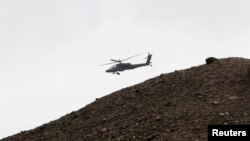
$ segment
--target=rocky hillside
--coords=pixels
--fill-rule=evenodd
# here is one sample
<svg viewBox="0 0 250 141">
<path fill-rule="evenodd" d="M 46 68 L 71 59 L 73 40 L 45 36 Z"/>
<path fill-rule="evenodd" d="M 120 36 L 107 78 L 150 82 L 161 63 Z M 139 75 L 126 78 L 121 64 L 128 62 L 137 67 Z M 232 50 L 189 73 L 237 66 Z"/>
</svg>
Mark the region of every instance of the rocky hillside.
<svg viewBox="0 0 250 141">
<path fill-rule="evenodd" d="M 210 63 L 184 70 L 177 71 L 156 77 L 139 84 L 123 89 L 101 98 L 83 108 L 78 111 L 73 112 L 55 121 L 48 123 L 29 131 L 25 131 L 10 137 L 0 140 L 3 141 L 145 141 L 207 141 L 207 124 L 250 124 L 250 60 L 241 58 L 228 58 L 226 59 L 220 59 Z"/>
</svg>

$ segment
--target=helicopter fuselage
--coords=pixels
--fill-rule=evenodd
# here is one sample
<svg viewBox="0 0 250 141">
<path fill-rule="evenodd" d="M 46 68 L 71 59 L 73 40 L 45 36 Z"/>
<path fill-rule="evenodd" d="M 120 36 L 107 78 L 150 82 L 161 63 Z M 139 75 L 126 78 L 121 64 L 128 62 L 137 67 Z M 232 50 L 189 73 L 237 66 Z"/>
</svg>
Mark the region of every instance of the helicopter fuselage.
<svg viewBox="0 0 250 141">
<path fill-rule="evenodd" d="M 109 72 L 113 73 L 117 72 L 122 71 L 133 69 L 136 69 L 134 68 L 150 65 L 146 63 L 137 64 L 125 63 L 119 63 L 121 64 L 117 64 L 113 66 L 107 70 L 106 69 L 107 74 Z"/>
</svg>

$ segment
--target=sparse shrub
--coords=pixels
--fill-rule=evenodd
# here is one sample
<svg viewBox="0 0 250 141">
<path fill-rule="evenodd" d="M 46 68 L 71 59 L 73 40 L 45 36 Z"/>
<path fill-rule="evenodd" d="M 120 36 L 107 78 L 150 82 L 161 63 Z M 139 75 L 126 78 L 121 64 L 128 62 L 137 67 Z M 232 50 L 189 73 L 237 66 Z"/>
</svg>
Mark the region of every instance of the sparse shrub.
<svg viewBox="0 0 250 141">
<path fill-rule="evenodd" d="M 214 57 L 210 57 L 206 59 L 206 64 L 211 64 L 218 60 L 218 59 Z"/>
</svg>

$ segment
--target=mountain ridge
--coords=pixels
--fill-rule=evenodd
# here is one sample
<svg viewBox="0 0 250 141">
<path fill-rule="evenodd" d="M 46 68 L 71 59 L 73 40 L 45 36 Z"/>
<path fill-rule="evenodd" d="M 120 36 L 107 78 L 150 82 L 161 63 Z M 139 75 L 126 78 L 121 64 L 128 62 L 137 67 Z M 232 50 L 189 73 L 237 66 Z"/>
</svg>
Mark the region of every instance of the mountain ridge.
<svg viewBox="0 0 250 141">
<path fill-rule="evenodd" d="M 98 99 L 94 102 L 80 109 L 48 123 L 31 130 L 22 132 L 18 134 L 2 139 L 1 141 L 81 141 L 95 141 L 109 140 L 113 141 L 142 140 L 169 141 L 196 140 L 207 140 L 207 124 L 250 124 L 250 87 L 250 60 L 236 57 L 216 60 L 211 63 L 193 67 L 186 69 L 165 74 L 149 79 L 143 82 L 120 90 Z"/>
</svg>

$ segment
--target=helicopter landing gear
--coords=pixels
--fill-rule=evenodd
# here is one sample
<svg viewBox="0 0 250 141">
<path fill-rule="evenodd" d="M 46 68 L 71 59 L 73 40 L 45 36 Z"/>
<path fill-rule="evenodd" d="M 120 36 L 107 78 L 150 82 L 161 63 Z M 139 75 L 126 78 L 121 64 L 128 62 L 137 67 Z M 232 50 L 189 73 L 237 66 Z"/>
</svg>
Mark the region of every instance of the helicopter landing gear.
<svg viewBox="0 0 250 141">
<path fill-rule="evenodd" d="M 116 72 L 117 75 L 120 75 L 120 73 Z"/>
</svg>

